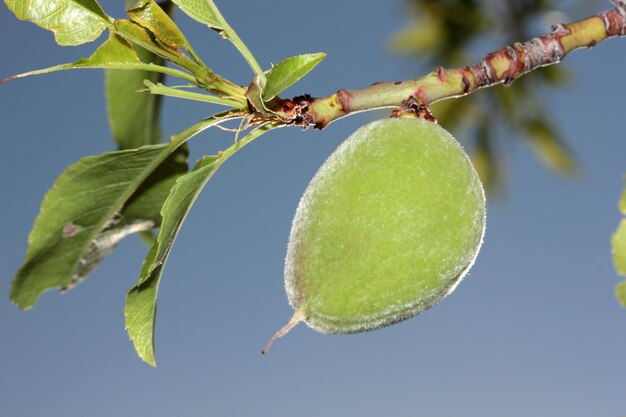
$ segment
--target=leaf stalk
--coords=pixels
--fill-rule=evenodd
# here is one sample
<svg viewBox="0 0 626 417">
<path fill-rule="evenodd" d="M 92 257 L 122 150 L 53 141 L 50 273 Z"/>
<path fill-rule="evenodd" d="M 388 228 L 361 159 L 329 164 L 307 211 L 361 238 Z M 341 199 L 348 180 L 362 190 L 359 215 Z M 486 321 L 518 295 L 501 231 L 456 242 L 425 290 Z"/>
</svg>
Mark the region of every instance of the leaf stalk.
<svg viewBox="0 0 626 417">
<path fill-rule="evenodd" d="M 244 58 L 253 71 L 259 78 L 264 85 L 266 79 L 265 74 L 251 52 L 234 30 L 228 23 L 214 3 L 213 0 L 209 0 L 212 9 L 216 19 L 220 22 L 222 36 L 231 41 Z"/>
</svg>

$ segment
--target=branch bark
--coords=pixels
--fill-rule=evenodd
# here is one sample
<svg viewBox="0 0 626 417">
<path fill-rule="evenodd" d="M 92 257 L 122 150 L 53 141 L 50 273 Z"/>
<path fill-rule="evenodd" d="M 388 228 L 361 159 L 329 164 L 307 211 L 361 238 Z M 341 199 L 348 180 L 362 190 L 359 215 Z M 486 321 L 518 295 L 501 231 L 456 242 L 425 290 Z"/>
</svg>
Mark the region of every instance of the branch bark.
<svg viewBox="0 0 626 417">
<path fill-rule="evenodd" d="M 282 100 L 274 104 L 273 111 L 285 123 L 306 127 L 312 126 L 321 130 L 333 121 L 352 113 L 375 109 L 394 107 L 398 108 L 408 101 L 416 101 L 426 106 L 443 99 L 465 96 L 480 89 L 500 84 L 510 85 L 519 77 L 538 68 L 559 63 L 568 53 L 581 48 L 590 48 L 607 39 L 626 35 L 626 0 L 611 0 L 618 7 L 573 23 L 554 25 L 551 33 L 521 43 L 517 43 L 488 54 L 480 61 L 472 65 L 455 69 L 437 68 L 430 73 L 416 80 L 376 83 L 367 88 L 358 90 L 340 90 L 329 96 L 321 98 L 313 98 L 307 95 L 296 97 L 290 100 Z"/>
</svg>

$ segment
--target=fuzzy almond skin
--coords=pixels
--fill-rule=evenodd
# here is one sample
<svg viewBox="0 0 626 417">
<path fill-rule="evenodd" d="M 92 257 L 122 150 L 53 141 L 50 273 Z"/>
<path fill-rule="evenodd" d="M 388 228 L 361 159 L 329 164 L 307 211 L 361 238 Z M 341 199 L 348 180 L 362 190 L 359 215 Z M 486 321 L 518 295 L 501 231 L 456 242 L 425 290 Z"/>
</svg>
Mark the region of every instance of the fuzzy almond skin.
<svg viewBox="0 0 626 417">
<path fill-rule="evenodd" d="M 310 327 L 323 333 L 348 333 L 364 331 L 392 324 L 411 317 L 436 304 L 453 291 L 472 265 L 481 246 L 485 227 L 485 197 L 481 182 L 469 159 L 457 141 L 439 125 L 422 120 L 401 118 L 376 121 L 360 128 L 341 144 L 321 167 L 307 188 L 296 211 L 288 246 L 285 269 L 285 284 L 290 304 L 299 312 Z"/>
</svg>

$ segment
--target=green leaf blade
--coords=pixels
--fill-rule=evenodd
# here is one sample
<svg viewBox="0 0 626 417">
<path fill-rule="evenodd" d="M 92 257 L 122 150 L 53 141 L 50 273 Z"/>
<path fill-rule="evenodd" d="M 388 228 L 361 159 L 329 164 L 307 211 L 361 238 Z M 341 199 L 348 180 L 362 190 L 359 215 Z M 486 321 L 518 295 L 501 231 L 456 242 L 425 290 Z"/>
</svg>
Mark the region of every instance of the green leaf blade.
<svg viewBox="0 0 626 417">
<path fill-rule="evenodd" d="M 149 364 L 155 367 L 154 344 L 154 331 L 156 318 L 158 289 L 163 268 L 178 233 L 188 213 L 199 194 L 218 168 L 233 154 L 264 133 L 279 126 L 271 124 L 266 124 L 256 128 L 226 150 L 219 156 L 206 156 L 199 161 L 191 172 L 178 178 L 161 210 L 162 218 L 161 228 L 156 240 L 145 260 L 140 275 L 139 282 L 128 292 L 125 309 L 126 328 L 140 358 Z"/>
<path fill-rule="evenodd" d="M 71 63 L 62 64 L 47 68 L 21 73 L 0 81 L 0 84 L 13 79 L 56 72 L 57 71 L 86 68 L 98 69 L 135 70 L 142 71 L 148 74 L 154 73 L 169 74 L 191 81 L 195 80 L 190 74 L 168 67 L 151 63 L 146 63 L 141 60 L 138 55 L 141 51 L 138 46 L 136 51 L 134 47 L 122 37 L 112 33 L 107 40 L 89 57 L 80 59 Z"/>
<path fill-rule="evenodd" d="M 208 156 L 203 158 L 199 161 L 191 172 L 179 178 L 172 189 L 161 210 L 162 220 L 160 232 L 157 238 L 158 249 L 155 255 L 152 266 L 147 269 L 149 273 L 158 265 L 163 265 L 169 253 L 180 228 L 193 204 L 201 191 L 220 165 L 222 160 L 216 156 Z"/>
<path fill-rule="evenodd" d="M 156 315 L 156 302 L 162 270 L 176 237 L 185 218 L 199 194 L 221 163 L 220 157 L 214 156 L 209 156 L 201 159 L 193 170 L 189 173 L 180 177 L 172 189 L 162 209 L 162 215 L 163 219 L 157 240 L 145 260 L 140 276 L 139 283 L 127 293 L 125 312 L 126 326 L 130 338 L 140 358 L 149 364 L 155 367 L 154 344 L 154 330 Z"/>
<path fill-rule="evenodd" d="M 223 38 L 230 40 L 242 55 L 256 75 L 263 81 L 265 81 L 265 75 L 262 69 L 250 51 L 237 34 L 223 17 L 213 0 L 172 0 L 178 7 L 195 20 L 205 24 L 210 28 L 220 33 Z"/>
<path fill-rule="evenodd" d="M 147 29 L 154 34 L 157 40 L 166 47 L 176 50 L 181 49 L 190 49 L 189 43 L 181 31 L 168 14 L 155 2 L 151 0 L 144 0 L 136 3 L 132 8 L 127 10 L 127 14 L 132 21 Z"/>
<path fill-rule="evenodd" d="M 159 82 L 163 80 L 163 74 L 153 72 L 145 70 L 121 70 L 107 69 L 105 73 L 105 92 L 108 120 L 112 135 L 120 150 L 138 148 L 145 145 L 158 144 L 161 140 L 160 117 L 161 97 L 140 92 L 144 84 L 144 80 L 149 80 L 153 82 Z M 163 59 L 142 48 L 137 47 L 137 54 L 142 61 L 159 65 L 163 63 Z"/>
<path fill-rule="evenodd" d="M 322 61 L 326 57 L 326 53 L 314 53 L 290 57 L 282 61 L 276 65 L 269 71 L 263 93 L 263 100 L 267 102 L 282 92 L 303 77 Z"/>
<path fill-rule="evenodd" d="M 136 207 L 145 206 L 145 201 L 155 201 L 155 196 L 146 197 L 153 186 L 169 188 L 168 182 L 186 168 L 177 167 L 170 172 L 170 164 L 164 163 L 176 149 L 169 144 L 162 144 L 141 149 L 105 153 L 101 155 L 84 158 L 67 168 L 44 198 L 41 210 L 29 235 L 29 245 L 25 261 L 14 277 L 10 299 L 23 309 L 31 308 L 42 293 L 53 288 L 69 289 L 83 280 L 116 245 L 127 234 L 151 229 L 158 224 L 158 213 L 136 210 L 133 215 L 133 200 Z M 161 165 L 166 171 L 160 174 L 157 170 Z M 127 203 L 130 211 L 123 211 Z M 146 182 L 143 192 L 140 187 Z M 174 160 L 180 156 L 171 155 Z M 182 149 L 177 152 L 187 152 Z"/>
<path fill-rule="evenodd" d="M 156 366 L 154 350 L 154 332 L 156 312 L 156 301 L 162 269 L 161 265 L 149 275 L 146 281 L 131 288 L 126 297 L 126 303 L 124 311 L 126 329 L 138 355 L 142 360 L 152 366 Z M 154 244 L 147 256 L 146 260 L 140 276 L 144 276 L 146 267 L 154 257 L 157 246 Z"/>
<path fill-rule="evenodd" d="M 181 87 L 175 88 L 166 86 L 161 83 L 155 84 L 149 80 L 145 80 L 144 84 L 150 92 L 152 94 L 178 98 L 224 105 L 228 107 L 239 108 L 243 107 L 241 103 L 227 98 L 222 98 L 212 95 L 187 90 Z M 193 85 L 188 87 L 194 87 Z"/>
<path fill-rule="evenodd" d="M 222 18 L 221 14 L 212 0 L 173 0 L 173 3 L 177 5 L 181 10 L 195 20 L 206 25 L 215 30 L 219 31 L 223 29 Z"/>
<path fill-rule="evenodd" d="M 4 0 L 7 7 L 15 14 L 18 19 L 29 21 L 45 29 L 52 31 L 58 44 L 64 46 L 80 45 L 95 40 L 111 22 L 111 18 L 106 14 L 95 0 Z"/>
</svg>

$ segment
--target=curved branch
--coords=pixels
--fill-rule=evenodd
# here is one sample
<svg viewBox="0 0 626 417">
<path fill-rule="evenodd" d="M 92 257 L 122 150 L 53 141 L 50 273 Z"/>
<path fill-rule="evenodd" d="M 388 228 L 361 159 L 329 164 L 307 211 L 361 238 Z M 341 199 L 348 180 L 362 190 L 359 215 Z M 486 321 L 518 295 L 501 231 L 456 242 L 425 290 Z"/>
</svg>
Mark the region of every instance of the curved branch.
<svg viewBox="0 0 626 417">
<path fill-rule="evenodd" d="M 321 98 L 312 98 L 308 95 L 296 97 L 291 100 L 282 100 L 273 107 L 274 112 L 280 116 L 285 123 L 308 127 L 312 125 L 320 130 L 333 121 L 352 113 L 388 107 L 400 107 L 411 98 L 426 106 L 440 100 L 467 95 L 479 89 L 504 83 L 508 86 L 523 75 L 538 68 L 558 63 L 571 51 L 582 48 L 589 48 L 607 39 L 626 35 L 626 0 L 615 0 L 616 8 L 573 23 L 554 25 L 551 33 L 520 43 L 516 43 L 489 54 L 479 62 L 462 68 L 450 69 L 440 67 L 425 76 L 415 80 L 377 83 L 367 88 L 358 90 L 340 90 L 329 96 Z"/>
</svg>

